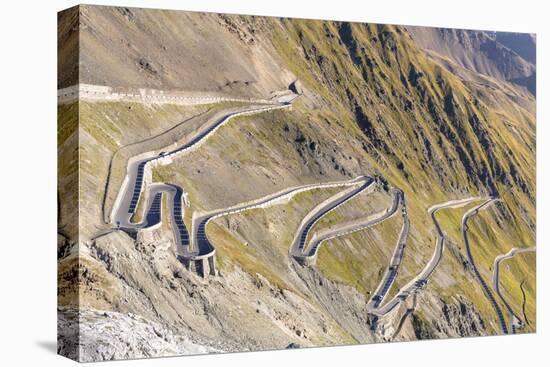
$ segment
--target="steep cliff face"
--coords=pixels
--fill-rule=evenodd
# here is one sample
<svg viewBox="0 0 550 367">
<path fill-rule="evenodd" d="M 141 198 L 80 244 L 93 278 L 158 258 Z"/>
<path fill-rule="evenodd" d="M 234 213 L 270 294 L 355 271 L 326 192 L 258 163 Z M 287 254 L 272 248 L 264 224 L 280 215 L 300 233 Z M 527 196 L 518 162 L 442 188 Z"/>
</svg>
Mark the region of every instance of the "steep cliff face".
<svg viewBox="0 0 550 367">
<path fill-rule="evenodd" d="M 312 289 L 296 276 L 291 283 L 292 288 L 268 279 L 258 273 L 245 272 L 237 266 L 230 271 L 221 270 L 219 276 L 204 279 L 192 272 L 187 271 L 176 258 L 170 238 L 158 237 L 160 231 L 142 236 L 135 242 L 124 234 L 114 233 L 101 237 L 90 246 L 80 247 L 80 291 L 77 300 L 79 307 L 85 310 L 111 310 L 124 315 L 132 314 L 139 315 L 153 324 L 165 325 L 177 333 L 187 335 L 197 344 L 225 351 L 259 350 L 285 347 L 291 343 L 303 346 L 345 344 L 357 342 L 373 342 L 373 337 L 360 326 L 365 324 L 366 314 L 354 312 L 365 305 L 366 301 L 353 287 L 321 280 L 311 283 Z M 86 319 L 79 335 L 90 341 L 99 335 L 92 329 L 93 320 Z M 132 332 L 132 325 L 122 322 L 111 326 L 119 339 Z M 75 304 L 66 304 L 67 308 L 60 309 L 60 314 L 69 321 Z M 330 301 L 332 309 L 345 312 L 328 312 L 318 297 Z M 61 258 L 60 267 L 71 267 L 71 257 Z M 107 325 L 109 320 L 98 316 Z"/>
<path fill-rule="evenodd" d="M 516 243 L 534 244 L 535 214 L 535 97 L 511 79 L 531 77 L 535 70 L 528 51 L 491 33 L 319 21 L 231 16 L 83 6 L 82 11 L 82 82 L 124 86 L 228 92 L 254 97 L 269 97 L 274 91 L 289 87 L 301 93 L 291 110 L 269 112 L 237 119 L 219 129 L 200 149 L 153 171 L 154 180 L 179 184 L 189 192 L 192 212 L 223 207 L 262 196 L 294 185 L 345 179 L 365 174 L 377 178 L 376 189 L 341 206 L 315 226 L 314 230 L 381 211 L 391 205 L 390 186 L 404 190 L 411 226 L 404 257 L 390 297 L 419 272 L 433 255 L 436 231 L 426 209 L 435 203 L 471 196 L 499 195 L 503 200 L 471 222 L 475 257 L 484 276 L 490 279 L 494 257 Z M 366 305 L 388 266 L 402 223 L 398 215 L 375 227 L 325 242 L 313 267 L 302 267 L 288 257 L 288 249 L 299 222 L 314 206 L 335 192 L 323 189 L 300 194 L 287 203 L 214 220 L 207 229 L 215 248 L 221 276 L 202 279 L 176 260 L 169 226 L 132 237 L 118 231 L 93 239 L 94 231 L 107 230 L 100 204 L 111 158 L 121 146 L 158 133 L 189 118 L 192 123 L 171 141 L 181 141 L 205 121 L 210 109 L 138 104 L 81 102 L 83 197 L 92 202 L 80 211 L 87 235 L 78 257 L 65 238 L 59 248 L 61 289 L 68 293 L 74 290 L 64 282 L 77 270 L 81 287 L 79 297 L 61 297 L 63 305 L 138 315 L 153 323 L 172 327 L 174 335 L 187 335 L 195 344 L 226 351 L 284 348 L 289 345 L 306 346 L 499 334 L 495 315 L 467 263 L 459 227 L 464 210 L 449 209 L 437 214 L 448 237 L 443 261 L 413 304 L 410 299 L 375 328 L 367 316 Z M 519 258 L 505 279 L 510 295 L 517 295 L 521 271 L 529 271 L 534 259 Z M 528 304 L 529 319 L 533 322 L 534 305 Z M 534 299 L 534 287 L 526 287 L 529 296 Z M 217 111 L 235 106 L 210 106 Z M 116 325 L 134 326 L 117 319 Z"/>
<path fill-rule="evenodd" d="M 441 338 L 450 337 L 479 336 L 487 335 L 487 329 L 481 315 L 472 302 L 460 296 L 450 300 L 450 303 L 446 303 L 436 297 L 432 294 L 425 294 L 420 297 L 419 301 L 419 312 L 414 314 L 412 318 L 412 323 L 416 337 L 423 340 L 427 337 Z"/>
<path fill-rule="evenodd" d="M 145 319 L 137 315 L 129 314 L 121 314 L 114 312 L 89 310 L 83 309 L 79 312 L 62 308 L 58 312 L 58 327 L 62 336 L 58 341 L 58 349 L 59 353 L 82 362 L 92 362 L 100 360 L 111 360 L 154 357 L 159 355 L 166 356 L 213 353 L 221 351 L 214 348 L 194 343 L 186 336 L 175 334 L 164 326 Z M 80 334 L 67 332 L 78 321 Z"/>
</svg>

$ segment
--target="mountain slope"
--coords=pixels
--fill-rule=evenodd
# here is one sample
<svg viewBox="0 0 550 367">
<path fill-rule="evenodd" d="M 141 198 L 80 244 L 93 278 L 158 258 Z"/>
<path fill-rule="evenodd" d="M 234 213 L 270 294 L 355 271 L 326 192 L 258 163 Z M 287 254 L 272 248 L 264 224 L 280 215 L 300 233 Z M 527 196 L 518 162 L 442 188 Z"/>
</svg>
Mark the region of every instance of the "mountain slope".
<svg viewBox="0 0 550 367">
<path fill-rule="evenodd" d="M 534 65 L 488 35 L 473 32 L 427 29 L 411 31 L 410 27 L 288 19 L 248 17 L 83 6 L 83 82 L 122 86 L 162 87 L 206 91 L 226 91 L 252 97 L 267 97 L 293 83 L 302 94 L 290 109 L 236 118 L 222 127 L 197 150 L 153 171 L 153 179 L 185 186 L 191 200 L 190 213 L 221 208 L 301 184 L 332 181 L 367 175 L 377 178 L 375 192 L 349 201 L 317 225 L 316 229 L 383 210 L 391 204 L 390 187 L 404 191 L 411 225 L 404 257 L 391 296 L 418 273 L 433 255 L 436 231 L 426 209 L 437 203 L 473 196 L 498 195 L 503 201 L 479 215 L 471 225 L 472 245 L 481 273 L 488 278 L 494 257 L 514 246 L 529 246 L 535 243 L 535 97 L 508 79 L 534 75 Z M 459 336 L 499 334 L 497 319 L 468 265 L 459 226 L 465 210 L 443 210 L 437 215 L 448 238 L 442 262 L 418 298 L 414 312 L 407 313 L 405 305 L 383 322 L 385 331 L 371 330 L 365 307 L 387 268 L 403 221 L 398 215 L 376 227 L 329 241 L 322 246 L 315 267 L 301 267 L 287 255 L 297 224 L 314 206 L 335 192 L 319 190 L 300 194 L 287 203 L 214 220 L 206 230 L 216 248 L 221 276 L 203 280 L 176 260 L 168 228 L 142 232 L 136 239 L 118 231 L 96 239 L 84 238 L 81 265 L 88 270 L 81 302 L 122 313 L 136 313 L 152 321 L 182 329 L 211 346 L 224 339 L 223 351 L 281 348 L 293 342 L 302 346 Z M 194 124 L 185 134 L 205 122 L 200 110 L 163 105 L 142 107 L 119 102 L 110 105 L 83 101 L 82 128 L 86 130 L 83 153 L 83 197 L 91 198 L 90 183 L 107 176 L 110 154 L 130 141 L 135 129 L 141 138 L 150 131 L 158 132 L 191 117 Z M 533 265 L 528 258 L 519 258 L 503 281 L 511 294 L 519 294 L 514 280 Z M 100 204 L 86 206 L 82 219 L 88 232 L 109 227 L 101 221 Z M 124 44 L 140 45 L 136 52 L 113 46 L 115 38 Z M 117 129 L 94 130 L 107 118 Z M 152 126 L 136 130 L 132 122 L 141 120 Z M 72 264 L 62 255 L 63 268 L 70 272 Z M 220 55 L 222 43 L 235 50 Z M 100 20 L 105 30 L 95 29 L 92 20 Z M 140 65 L 138 55 L 146 55 L 147 63 Z M 212 57 L 211 62 L 200 63 L 200 57 Z M 498 51 L 487 53 L 487 42 Z M 527 307 L 532 322 L 532 302 Z M 423 42 L 434 46 L 429 52 Z"/>
<path fill-rule="evenodd" d="M 452 29 L 421 27 L 413 27 L 407 26 L 407 31 L 421 48 L 434 53 L 439 57 L 450 60 L 461 67 L 479 74 L 497 79 L 501 81 L 508 81 L 520 86 L 525 86 L 534 96 L 535 92 L 535 74 L 536 64 L 535 41 L 533 36 L 528 34 Z"/>
</svg>

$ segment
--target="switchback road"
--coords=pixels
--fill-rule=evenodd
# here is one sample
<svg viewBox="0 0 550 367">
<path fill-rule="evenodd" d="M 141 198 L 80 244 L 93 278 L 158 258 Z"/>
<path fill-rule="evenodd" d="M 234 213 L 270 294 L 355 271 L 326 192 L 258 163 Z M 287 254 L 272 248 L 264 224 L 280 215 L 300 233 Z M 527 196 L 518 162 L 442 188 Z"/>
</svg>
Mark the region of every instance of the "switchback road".
<svg viewBox="0 0 550 367">
<path fill-rule="evenodd" d="M 428 210 L 436 229 L 436 244 L 434 252 L 431 258 L 422 271 L 407 284 L 398 291 L 394 298 L 380 307 L 375 307 L 375 303 L 371 301 L 367 305 L 367 312 L 377 317 L 383 316 L 392 310 L 402 301 L 406 299 L 412 293 L 422 288 L 426 285 L 429 278 L 441 260 L 443 253 L 445 238 L 444 234 L 435 215 L 439 210 L 447 208 L 458 208 L 480 199 L 478 196 L 464 199 L 453 200 L 432 206 Z"/>
<path fill-rule="evenodd" d="M 372 178 L 364 176 L 360 176 L 353 181 L 354 186 L 344 190 L 334 195 L 321 203 L 308 213 L 305 218 L 301 221 L 290 248 L 290 254 L 300 260 L 304 258 L 304 245 L 305 247 L 307 237 L 312 227 L 322 218 L 330 212 L 354 197 L 368 189 L 374 184 L 374 180 Z"/>
<path fill-rule="evenodd" d="M 253 200 L 238 204 L 233 206 L 204 213 L 194 213 L 192 229 L 193 228 L 191 244 L 193 248 L 192 252 L 201 256 L 209 253 L 214 250 L 206 234 L 206 227 L 209 222 L 214 219 L 252 209 L 265 208 L 275 205 L 285 203 L 298 193 L 315 189 L 351 186 L 354 192 L 358 189 L 363 190 L 373 184 L 374 181 L 369 177 L 361 176 L 354 179 L 349 180 L 303 185 L 285 189 L 275 193 Z M 343 197 L 342 192 L 348 193 L 350 189 L 338 193 L 334 196 Z M 334 206 L 338 206 L 338 200 L 330 201 Z"/>
<path fill-rule="evenodd" d="M 487 298 L 494 309 L 497 315 L 501 330 L 505 335 L 509 332 L 502 312 L 497 302 L 496 301 L 492 292 L 487 285 L 477 267 L 472 253 L 468 235 L 468 221 L 472 216 L 477 215 L 479 211 L 485 208 L 492 203 L 499 199 L 494 198 L 490 198 L 481 204 L 471 209 L 464 214 L 462 221 L 462 232 L 467 254 L 468 260 L 470 263 L 473 271 Z"/>
<path fill-rule="evenodd" d="M 394 190 L 392 203 L 391 207 L 367 217 L 322 229 L 314 233 L 303 252 L 305 256 L 313 258 L 317 256 L 318 251 L 322 243 L 328 240 L 347 235 L 352 233 L 370 228 L 390 218 L 396 213 L 399 203 L 400 194 L 398 190 Z"/>
</svg>

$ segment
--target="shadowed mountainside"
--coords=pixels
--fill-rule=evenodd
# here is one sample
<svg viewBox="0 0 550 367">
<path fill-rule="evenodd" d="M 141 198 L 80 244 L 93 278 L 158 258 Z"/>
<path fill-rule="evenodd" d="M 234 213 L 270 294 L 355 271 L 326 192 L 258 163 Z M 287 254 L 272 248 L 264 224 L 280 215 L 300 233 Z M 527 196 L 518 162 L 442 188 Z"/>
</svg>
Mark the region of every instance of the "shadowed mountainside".
<svg viewBox="0 0 550 367">
<path fill-rule="evenodd" d="M 452 29 L 407 26 L 406 28 L 418 45 L 426 50 L 434 52 L 439 56 L 450 60 L 454 63 L 468 70 L 503 81 L 508 81 L 520 86 L 525 86 L 534 96 L 535 92 L 536 46 L 534 35 L 529 34 Z"/>
</svg>

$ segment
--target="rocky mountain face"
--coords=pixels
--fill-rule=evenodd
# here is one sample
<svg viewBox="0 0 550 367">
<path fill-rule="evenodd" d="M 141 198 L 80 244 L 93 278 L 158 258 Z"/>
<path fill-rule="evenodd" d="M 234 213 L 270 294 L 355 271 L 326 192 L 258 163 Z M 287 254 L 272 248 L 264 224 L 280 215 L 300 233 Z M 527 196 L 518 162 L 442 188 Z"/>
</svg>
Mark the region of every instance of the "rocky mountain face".
<svg viewBox="0 0 550 367">
<path fill-rule="evenodd" d="M 152 9 L 101 7 L 83 7 L 79 8 L 78 24 L 72 24 L 71 31 L 84 35 L 80 39 L 79 77 L 80 83 L 144 88 L 148 87 L 166 90 L 219 91 L 264 97 L 271 91 L 284 88 L 293 81 L 291 75 L 277 63 L 277 58 L 272 49 L 261 46 L 266 40 L 256 34 L 264 27 L 269 28 L 269 20 L 261 18 L 237 18 L 220 15 L 186 12 L 168 12 Z M 60 87 L 68 86 L 70 82 L 60 81 Z"/>
<path fill-rule="evenodd" d="M 81 6 L 77 23 L 70 17 L 64 32 L 80 31 L 80 83 L 223 92 L 252 97 L 269 97 L 274 91 L 291 88 L 302 93 L 291 109 L 242 117 L 224 126 L 198 150 L 153 171 L 153 180 L 176 183 L 187 189 L 192 203 L 185 221 L 189 225 L 191 212 L 219 208 L 259 197 L 294 185 L 344 179 L 366 174 L 378 178 L 375 190 L 343 205 L 317 224 L 314 229 L 365 216 L 390 207 L 390 186 L 404 190 L 411 226 L 404 258 L 390 297 L 423 268 L 434 252 L 435 230 L 426 209 L 435 203 L 471 196 L 498 195 L 503 201 L 483 212 L 470 225 L 474 254 L 482 275 L 490 280 L 494 258 L 514 245 L 535 243 L 535 95 L 517 81 L 536 75 L 531 46 L 520 47 L 520 37 L 481 32 L 334 22 L 86 6 Z M 60 320 L 69 320 L 76 305 L 84 310 L 79 334 L 86 341 L 78 347 L 82 359 L 246 350 L 499 334 L 496 316 L 468 265 L 460 231 L 463 210 L 445 210 L 437 215 L 449 239 L 442 262 L 415 302 L 408 300 L 374 327 L 367 318 L 366 305 L 387 268 L 402 224 L 400 215 L 370 229 L 326 242 L 313 267 L 300 266 L 287 255 L 296 227 L 309 210 L 335 192 L 323 189 L 301 194 L 283 205 L 241 213 L 212 221 L 207 230 L 215 246 L 220 275 L 203 279 L 176 260 L 169 225 L 131 237 L 122 231 L 109 232 L 101 204 L 113 156 L 123 146 L 161 132 L 187 119 L 192 123 L 172 139 L 180 139 L 227 106 L 188 107 L 117 102 L 80 102 L 78 107 L 62 105 L 59 113 L 81 118 L 78 131 L 70 130 L 64 140 L 80 135 L 80 223 L 85 227 L 78 242 L 74 229 L 59 241 Z M 534 258 L 520 257 L 511 266 L 503 287 L 515 306 L 520 310 L 519 285 L 523 275 L 534 271 Z M 139 330 L 128 346 L 93 347 L 100 337 L 90 326 L 96 320 L 117 330 Z M 529 319 L 534 320 L 534 283 L 525 287 Z M 72 229 L 70 218 L 62 211 L 61 223 Z M 125 333 L 111 336 L 122 342 Z M 73 79 L 60 78 L 60 86 Z"/>
<path fill-rule="evenodd" d="M 461 67 L 474 72 L 504 81 L 509 81 L 517 85 L 526 87 L 531 93 L 535 94 L 536 52 L 536 45 L 534 36 L 530 34 L 451 29 L 420 27 L 405 27 L 418 45 L 424 49 L 434 52 L 439 57 L 446 58 Z M 532 83 L 526 84 L 527 80 L 531 79 Z"/>
<path fill-rule="evenodd" d="M 160 355 L 167 356 L 187 354 L 195 354 L 214 353 L 218 350 L 193 343 L 189 338 L 179 335 L 175 335 L 164 326 L 150 321 L 136 315 L 104 311 L 85 310 L 78 312 L 71 310 L 60 309 L 58 319 L 58 327 L 62 336 L 58 344 L 58 350 L 67 357 L 85 362 L 91 362 L 101 360 L 110 360 L 154 357 Z M 79 333 L 67 333 L 77 321 L 79 326 Z M 73 345 L 78 339 L 78 348 Z M 80 354 L 73 354 L 76 350 Z"/>
<path fill-rule="evenodd" d="M 525 60 L 529 62 L 534 65 L 536 65 L 536 38 L 534 34 L 517 33 L 507 32 L 495 32 L 496 41 L 507 47 L 515 52 Z"/>
</svg>

